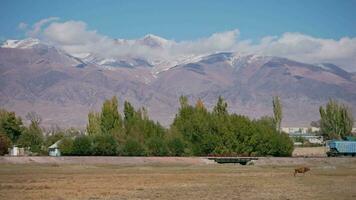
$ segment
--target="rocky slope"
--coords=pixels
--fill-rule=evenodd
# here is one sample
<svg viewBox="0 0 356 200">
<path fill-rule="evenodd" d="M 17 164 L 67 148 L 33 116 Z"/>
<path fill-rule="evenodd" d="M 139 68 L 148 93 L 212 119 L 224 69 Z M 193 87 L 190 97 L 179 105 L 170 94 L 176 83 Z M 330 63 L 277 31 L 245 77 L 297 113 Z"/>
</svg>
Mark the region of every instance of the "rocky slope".
<svg viewBox="0 0 356 200">
<path fill-rule="evenodd" d="M 30 111 L 35 111 L 42 116 L 44 125 L 57 124 L 61 126 L 85 126 L 88 110 L 99 110 L 104 99 L 115 95 L 119 98 L 122 106 L 124 100 L 128 100 L 136 106 L 146 106 L 152 118 L 167 126 L 173 119 L 178 107 L 178 96 L 187 95 L 193 104 L 200 97 L 209 109 L 213 106 L 220 94 L 229 102 L 229 109 L 234 112 L 256 117 L 272 113 L 271 98 L 275 95 L 281 96 L 284 109 L 284 118 L 283 125 L 288 126 L 304 126 L 309 125 L 310 121 L 318 119 L 318 107 L 326 103 L 329 98 L 335 98 L 356 109 L 356 85 L 355 74 L 347 72 L 332 64 L 308 64 L 277 57 L 270 57 L 254 55 L 245 55 L 231 52 L 192 57 L 169 63 L 164 61 L 153 63 L 142 58 L 127 57 L 111 59 L 99 58 L 94 55 L 88 55 L 78 58 L 52 46 L 44 44 L 38 41 L 11 41 L 0 48 L 0 106 L 23 115 Z M 160 43 L 151 41 L 152 37 L 138 41 L 159 48 Z"/>
</svg>

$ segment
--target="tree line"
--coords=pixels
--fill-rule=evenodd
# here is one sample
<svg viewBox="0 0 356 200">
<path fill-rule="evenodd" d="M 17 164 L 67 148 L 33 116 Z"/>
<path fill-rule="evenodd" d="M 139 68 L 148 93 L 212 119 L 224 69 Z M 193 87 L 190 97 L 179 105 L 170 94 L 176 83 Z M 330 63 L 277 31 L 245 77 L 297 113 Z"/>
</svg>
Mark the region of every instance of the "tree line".
<svg viewBox="0 0 356 200">
<path fill-rule="evenodd" d="M 230 156 L 290 156 L 293 150 L 293 143 L 286 133 L 281 132 L 282 106 L 279 97 L 274 97 L 272 102 L 274 115 L 262 117 L 258 119 L 251 119 L 246 116 L 228 113 L 228 103 L 220 96 L 210 112 L 200 98 L 194 105 L 190 105 L 186 96 L 180 96 L 179 101 L 179 109 L 170 127 L 166 128 L 149 118 L 147 111 L 144 107 L 138 109 L 134 108 L 130 102 L 125 101 L 123 105 L 123 116 L 119 111 L 119 103 L 116 96 L 104 101 L 100 112 L 88 112 L 88 123 L 84 132 L 73 129 L 63 130 L 57 129 L 44 136 L 43 130 L 40 126 L 41 118 L 35 113 L 26 114 L 26 118 L 30 121 L 30 125 L 26 126 L 22 123 L 22 119 L 11 112 L 1 109 L 0 114 L 0 155 L 7 153 L 7 149 L 14 144 L 20 147 L 25 147 L 37 155 L 47 155 L 49 146 L 60 140 L 59 145 L 62 155 L 76 155 L 81 156 L 85 155 L 114 156 L 118 155 L 127 156 L 205 156 L 209 155 Z M 332 138 L 338 138 L 348 135 L 352 126 L 353 119 L 347 107 L 340 105 L 334 101 L 330 101 L 325 108 L 320 108 L 322 130 Z M 344 128 L 335 128 L 335 126 L 343 126 Z"/>
</svg>

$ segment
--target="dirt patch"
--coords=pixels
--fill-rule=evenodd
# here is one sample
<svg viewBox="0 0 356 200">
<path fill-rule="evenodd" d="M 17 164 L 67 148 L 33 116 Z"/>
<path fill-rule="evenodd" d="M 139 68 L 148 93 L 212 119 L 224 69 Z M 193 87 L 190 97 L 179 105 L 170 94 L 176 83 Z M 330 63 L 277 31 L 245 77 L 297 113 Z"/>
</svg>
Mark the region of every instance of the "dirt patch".
<svg viewBox="0 0 356 200">
<path fill-rule="evenodd" d="M 157 164 L 178 165 L 195 165 L 214 164 L 214 162 L 200 157 L 121 157 L 117 156 L 113 157 L 97 156 L 70 156 L 56 157 L 40 156 L 36 157 L 32 156 L 33 157 L 0 157 L 0 164 L 62 164 L 70 164 L 93 165 L 98 164 L 121 165 L 153 165 Z"/>
<path fill-rule="evenodd" d="M 71 164 L 55 166 L 40 164 L 0 164 L 0 199 L 10 199 L 15 200 L 26 199 L 30 200 L 39 199 L 60 200 L 64 199 L 95 200 L 110 199 L 108 200 L 131 199 L 204 199 L 208 200 L 217 199 L 285 199 L 295 200 L 306 199 L 355 199 L 356 195 L 354 188 L 356 181 L 356 166 L 354 162 L 335 163 L 334 168 L 323 168 L 320 161 L 317 166 L 311 167 L 311 171 L 304 175 L 293 176 L 295 166 L 264 165 L 244 166 L 234 164 L 220 165 L 191 165 L 187 166 L 179 165 L 130 166 L 110 165 L 75 165 Z"/>
<path fill-rule="evenodd" d="M 292 153 L 293 157 L 326 157 L 326 147 L 296 147 Z"/>
</svg>

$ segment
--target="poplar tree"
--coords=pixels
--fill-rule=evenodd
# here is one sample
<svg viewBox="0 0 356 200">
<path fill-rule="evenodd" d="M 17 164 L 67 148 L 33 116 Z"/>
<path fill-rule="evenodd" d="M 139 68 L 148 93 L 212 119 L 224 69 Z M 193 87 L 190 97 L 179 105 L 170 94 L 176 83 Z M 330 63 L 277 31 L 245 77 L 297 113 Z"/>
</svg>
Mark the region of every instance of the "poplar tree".
<svg viewBox="0 0 356 200">
<path fill-rule="evenodd" d="M 282 114 L 282 106 L 280 100 L 281 99 L 277 96 L 273 97 L 273 102 L 272 100 L 273 105 L 274 121 L 276 126 L 276 130 L 279 132 L 281 132 L 281 128 Z"/>
<path fill-rule="evenodd" d="M 350 134 L 352 129 L 353 123 L 353 117 L 350 109 L 346 106 L 342 104 L 339 104 L 337 101 L 330 99 L 328 103 L 326 105 L 325 110 L 321 105 L 319 110 L 321 119 L 320 122 L 320 130 L 323 135 L 324 136 L 329 139 L 341 139 Z"/>
<path fill-rule="evenodd" d="M 227 107 L 228 105 L 227 104 L 224 100 L 222 96 L 219 96 L 217 103 L 213 109 L 213 113 L 219 116 L 223 116 L 228 114 Z"/>
<path fill-rule="evenodd" d="M 89 112 L 88 117 L 87 131 L 88 135 L 93 136 L 102 134 L 101 133 L 101 129 L 100 124 L 101 122 L 100 113 L 93 112 Z"/>
<path fill-rule="evenodd" d="M 111 133 L 114 131 L 120 131 L 121 128 L 122 130 L 122 120 L 120 115 L 118 111 L 118 101 L 116 97 L 115 96 L 110 100 L 106 100 L 103 105 L 101 115 L 101 122 L 100 124 L 102 133 L 105 134 Z"/>
</svg>

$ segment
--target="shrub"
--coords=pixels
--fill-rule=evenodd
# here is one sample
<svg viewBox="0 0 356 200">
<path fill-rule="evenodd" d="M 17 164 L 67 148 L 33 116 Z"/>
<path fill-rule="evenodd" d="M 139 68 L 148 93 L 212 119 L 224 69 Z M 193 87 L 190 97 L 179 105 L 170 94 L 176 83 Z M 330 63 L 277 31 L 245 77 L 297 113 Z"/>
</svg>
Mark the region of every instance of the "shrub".
<svg viewBox="0 0 356 200">
<path fill-rule="evenodd" d="M 60 149 L 62 155 L 73 155 L 73 139 L 70 138 L 70 137 L 66 137 L 62 139 L 59 145 L 59 149 Z"/>
<path fill-rule="evenodd" d="M 114 137 L 111 135 L 98 135 L 94 137 L 93 142 L 93 155 L 97 155 L 110 156 L 117 155 L 118 151 L 118 144 Z"/>
<path fill-rule="evenodd" d="M 82 135 L 84 136 L 79 136 L 74 139 L 73 146 L 73 155 L 83 156 L 87 156 L 92 154 L 92 141 L 90 137 L 88 136 Z"/>
<path fill-rule="evenodd" d="M 130 156 L 141 156 L 145 155 L 145 149 L 144 149 L 142 144 L 137 141 L 137 140 L 133 138 L 129 138 L 126 142 L 122 151 L 123 151 L 123 155 Z"/>
<path fill-rule="evenodd" d="M 166 144 L 164 138 L 156 136 L 154 136 L 148 140 L 147 145 L 147 149 L 148 155 L 157 156 L 164 156 L 168 154 L 168 149 Z"/>
<path fill-rule="evenodd" d="M 184 139 L 182 139 L 178 137 L 175 137 L 171 138 L 168 142 L 168 144 L 170 155 L 175 156 L 182 156 L 185 152 L 185 146 L 186 146 L 183 140 Z"/>
</svg>

